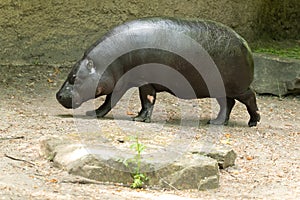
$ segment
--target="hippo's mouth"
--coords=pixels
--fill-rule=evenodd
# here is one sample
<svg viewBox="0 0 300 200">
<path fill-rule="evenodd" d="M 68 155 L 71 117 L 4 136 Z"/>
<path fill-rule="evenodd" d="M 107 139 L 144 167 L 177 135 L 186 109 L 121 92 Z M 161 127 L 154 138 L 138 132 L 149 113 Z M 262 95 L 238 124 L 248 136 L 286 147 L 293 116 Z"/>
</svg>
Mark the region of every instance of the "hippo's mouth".
<svg viewBox="0 0 300 200">
<path fill-rule="evenodd" d="M 80 102 L 74 102 L 73 100 L 72 104 L 72 108 L 75 109 L 81 106 L 82 102 L 78 103 Z"/>
<path fill-rule="evenodd" d="M 66 100 L 58 100 L 59 103 L 64 107 L 68 109 L 75 109 L 81 106 L 82 103 L 76 102 L 75 103 L 72 99 L 68 100 L 64 99 Z"/>
</svg>

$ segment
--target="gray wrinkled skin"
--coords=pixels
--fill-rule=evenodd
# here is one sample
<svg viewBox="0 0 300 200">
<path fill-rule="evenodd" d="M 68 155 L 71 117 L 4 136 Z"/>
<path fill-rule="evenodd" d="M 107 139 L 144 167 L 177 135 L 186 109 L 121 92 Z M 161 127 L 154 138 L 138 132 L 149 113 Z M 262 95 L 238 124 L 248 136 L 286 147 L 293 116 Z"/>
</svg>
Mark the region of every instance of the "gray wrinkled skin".
<svg viewBox="0 0 300 200">
<path fill-rule="evenodd" d="M 87 112 L 88 115 L 105 116 L 130 87 L 139 87 L 142 109 L 134 120 L 150 122 L 152 112 L 156 97 L 156 93 L 166 91 L 178 97 L 186 99 L 214 97 L 220 105 L 220 111 L 217 118 L 208 122 L 212 124 L 227 124 L 232 109 L 236 99 L 246 105 L 250 118 L 248 125 L 255 126 L 260 119 L 257 108 L 255 95 L 249 87 L 253 79 L 254 66 L 251 52 L 245 40 L 230 28 L 217 22 L 200 20 L 196 21 L 190 21 L 178 19 L 154 18 L 146 18 L 125 23 L 111 30 L 85 52 L 84 57 L 75 64 L 67 79 L 57 94 L 58 101 L 66 108 L 76 108 L 86 101 L 103 95 L 107 95 L 105 102 L 97 110 Z M 151 63 L 162 64 L 159 66 L 167 66 L 176 72 L 161 70 L 150 70 L 156 68 L 148 65 L 133 74 L 122 79 L 123 75 L 142 65 Z M 177 72 L 186 80 L 193 92 L 186 94 L 186 89 L 178 84 L 179 78 L 173 79 Z M 195 53 L 192 59 L 198 60 L 201 65 L 199 69 L 179 53 L 186 55 Z M 193 46 L 194 42 L 201 46 L 199 54 Z M 116 87 L 118 81 L 122 83 L 122 87 Z M 191 40 L 184 40 L 185 36 Z M 150 80 L 152 76 L 154 80 Z"/>
</svg>

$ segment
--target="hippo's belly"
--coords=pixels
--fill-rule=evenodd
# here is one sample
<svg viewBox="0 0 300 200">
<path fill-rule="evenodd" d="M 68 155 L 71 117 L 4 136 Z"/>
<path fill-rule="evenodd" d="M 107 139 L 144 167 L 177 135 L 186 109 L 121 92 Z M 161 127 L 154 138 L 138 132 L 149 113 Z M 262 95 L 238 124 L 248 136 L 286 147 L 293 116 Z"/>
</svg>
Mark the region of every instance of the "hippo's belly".
<svg viewBox="0 0 300 200">
<path fill-rule="evenodd" d="M 153 73 L 149 76 L 153 76 L 154 83 L 159 82 L 167 82 L 172 85 L 168 87 L 162 84 L 153 84 L 157 92 L 168 92 L 180 98 L 187 99 L 213 97 L 218 97 L 216 93 L 211 90 L 221 90 L 221 88 L 216 88 L 221 84 L 225 88 L 226 96 L 231 97 L 237 96 L 247 90 L 252 81 L 252 76 L 251 68 L 247 66 L 246 60 L 233 57 L 224 58 L 215 56 L 211 57 L 213 64 L 199 61 L 200 70 L 195 68 L 192 64 L 182 57 L 171 52 L 157 49 L 139 49 L 123 55 L 117 62 L 126 63 L 130 63 L 130 65 L 124 66 L 126 72 L 133 68 L 147 63 L 149 68 L 154 67 L 159 64 L 168 67 L 183 76 L 193 90 L 193 94 L 187 93 L 181 94 L 177 92 L 182 86 L 183 82 L 173 76 L 173 73 L 163 73 L 159 70 L 151 71 L 145 69 L 145 74 Z M 140 79 L 144 78 L 141 74 Z M 209 69 L 214 67 L 214 70 Z"/>
</svg>

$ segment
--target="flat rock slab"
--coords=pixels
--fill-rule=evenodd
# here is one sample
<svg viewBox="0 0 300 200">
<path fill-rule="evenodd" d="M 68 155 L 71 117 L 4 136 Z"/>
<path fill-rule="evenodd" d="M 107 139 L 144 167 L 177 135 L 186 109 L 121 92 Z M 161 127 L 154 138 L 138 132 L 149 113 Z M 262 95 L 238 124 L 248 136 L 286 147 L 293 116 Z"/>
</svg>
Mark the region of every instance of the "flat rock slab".
<svg viewBox="0 0 300 200">
<path fill-rule="evenodd" d="M 254 54 L 254 80 L 252 86 L 255 91 L 260 94 L 271 94 L 279 96 L 290 94 L 300 94 L 300 60 L 287 58 L 281 58 L 274 56 L 263 54 Z"/>
<path fill-rule="evenodd" d="M 53 137 L 49 138 L 42 138 L 40 143 L 41 149 L 41 155 L 54 162 L 55 166 L 63 169 L 74 175 L 79 175 L 94 180 L 105 182 L 123 183 L 127 184 L 132 182 L 132 173 L 136 168 L 136 164 L 128 162 L 135 156 L 124 151 L 116 151 L 115 147 L 105 143 L 95 146 L 82 144 L 78 141 L 64 138 Z M 209 150 L 193 149 L 189 150 L 175 161 L 169 162 L 165 154 L 161 153 L 161 157 L 156 158 L 155 160 L 148 157 L 142 158 L 140 168 L 142 173 L 144 173 L 150 178 L 146 185 L 156 185 L 164 188 L 179 189 L 197 189 L 201 190 L 214 189 L 219 186 L 219 167 L 223 168 L 234 165 L 236 155 L 231 148 L 214 147 Z M 168 151 L 169 157 L 179 152 L 173 151 Z"/>
<path fill-rule="evenodd" d="M 225 146 L 213 146 L 210 148 L 203 148 L 204 144 L 197 148 L 193 147 L 194 148 L 190 149 L 190 152 L 194 154 L 198 154 L 202 155 L 207 156 L 216 160 L 217 161 L 220 168 L 220 169 L 224 169 L 235 165 L 235 161 L 237 157 L 237 155 L 231 147 Z"/>
</svg>

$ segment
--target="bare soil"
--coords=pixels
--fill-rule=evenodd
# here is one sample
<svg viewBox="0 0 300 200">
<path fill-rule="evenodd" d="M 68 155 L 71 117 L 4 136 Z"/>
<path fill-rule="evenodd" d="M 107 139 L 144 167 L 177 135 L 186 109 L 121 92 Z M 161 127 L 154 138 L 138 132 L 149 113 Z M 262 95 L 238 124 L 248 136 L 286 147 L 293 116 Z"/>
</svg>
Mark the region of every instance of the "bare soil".
<svg viewBox="0 0 300 200">
<path fill-rule="evenodd" d="M 62 68 L 30 66 L 16 67 L 0 66 L 0 108 L 1 112 L 0 129 L 0 199 L 186 199 L 190 198 L 205 199 L 300 199 L 300 96 L 290 96 L 282 99 L 272 96 L 258 96 L 258 103 L 262 119 L 259 125 L 253 128 L 247 127 L 248 116 L 245 107 L 238 102 L 233 111 L 229 125 L 222 128 L 222 131 L 217 133 L 214 142 L 229 145 L 237 152 L 238 156 L 235 167 L 220 171 L 220 187 L 215 190 L 206 191 L 188 190 L 181 191 L 173 190 L 164 190 L 153 187 L 140 190 L 134 190 L 118 184 L 106 183 L 93 183 L 85 182 L 79 177 L 71 175 L 60 169 L 55 168 L 52 163 L 40 156 L 39 142 L 43 136 L 62 136 L 75 134 L 77 130 L 75 124 L 72 111 L 64 109 L 55 99 L 55 93 L 59 88 L 67 73 L 66 69 Z M 153 125 L 167 121 L 168 128 L 177 127 L 180 116 L 176 109 L 176 98 L 166 94 L 159 94 L 153 118 Z M 210 118 L 210 104 L 207 99 L 188 101 L 189 104 L 196 104 L 200 106 L 196 112 L 200 114 L 200 126 L 194 129 L 196 133 L 195 140 L 203 140 L 203 130 L 208 128 L 205 122 Z M 125 116 L 135 114 L 139 108 L 138 98 L 133 98 L 126 113 L 120 114 Z M 108 126 L 108 131 L 113 129 L 111 114 L 106 118 L 100 121 Z M 106 138 L 113 141 L 121 138 L 123 134 L 119 132 Z M 171 136 L 170 132 L 161 131 L 159 136 L 164 135 L 164 140 Z M 116 108 L 115 113 L 121 107 L 128 106 L 120 102 Z M 151 145 L 151 140 L 154 136 L 149 136 L 146 145 Z"/>
</svg>

